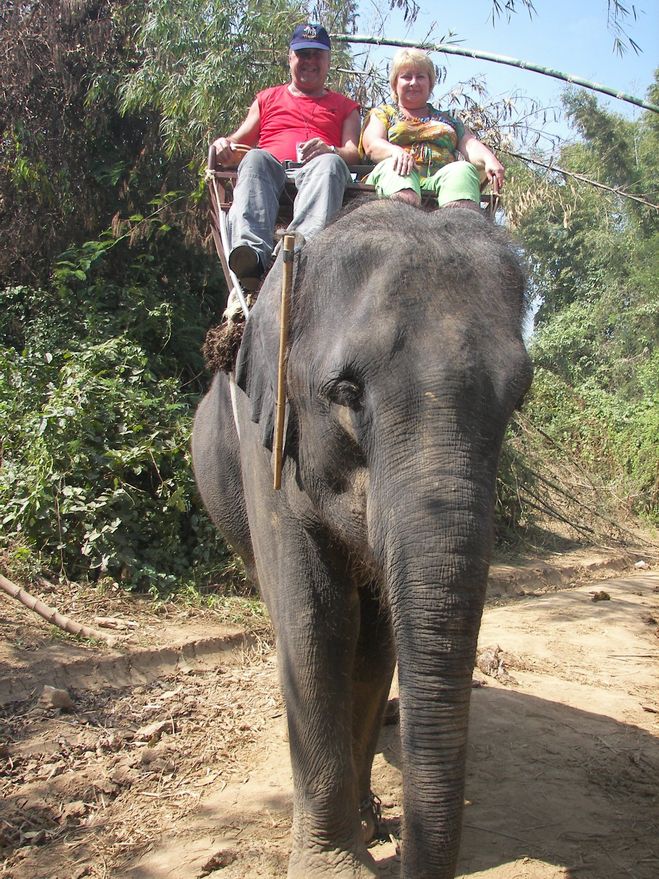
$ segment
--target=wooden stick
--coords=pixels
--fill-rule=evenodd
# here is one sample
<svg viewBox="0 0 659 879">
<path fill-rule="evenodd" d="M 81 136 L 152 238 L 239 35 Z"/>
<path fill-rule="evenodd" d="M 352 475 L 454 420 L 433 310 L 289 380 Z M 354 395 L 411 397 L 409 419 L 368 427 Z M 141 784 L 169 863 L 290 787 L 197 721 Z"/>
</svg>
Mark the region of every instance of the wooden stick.
<svg viewBox="0 0 659 879">
<path fill-rule="evenodd" d="M 280 315 L 280 341 L 278 367 L 275 437 L 273 452 L 274 456 L 274 477 L 273 488 L 278 491 L 281 487 L 281 476 L 283 456 L 284 422 L 285 415 L 286 395 L 285 378 L 288 355 L 287 347 L 290 292 L 292 288 L 295 234 L 285 234 L 282 247 L 283 255 L 282 284 Z"/>
<path fill-rule="evenodd" d="M 48 622 L 71 634 L 84 638 L 92 638 L 106 642 L 110 646 L 115 646 L 116 640 L 97 630 L 78 623 L 59 613 L 56 609 L 49 606 L 0 574 L 0 588 L 6 593 L 19 601 L 25 606 L 39 615 Z"/>
</svg>

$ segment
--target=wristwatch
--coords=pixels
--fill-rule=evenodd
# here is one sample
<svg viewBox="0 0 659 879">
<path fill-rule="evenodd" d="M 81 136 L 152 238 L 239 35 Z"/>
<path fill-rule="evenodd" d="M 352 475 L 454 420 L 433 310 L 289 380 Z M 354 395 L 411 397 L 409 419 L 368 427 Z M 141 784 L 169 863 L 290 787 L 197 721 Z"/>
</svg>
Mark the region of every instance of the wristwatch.
<svg viewBox="0 0 659 879">
<path fill-rule="evenodd" d="M 334 145 L 330 145 L 329 148 L 331 153 L 336 154 L 337 154 L 337 149 Z"/>
</svg>

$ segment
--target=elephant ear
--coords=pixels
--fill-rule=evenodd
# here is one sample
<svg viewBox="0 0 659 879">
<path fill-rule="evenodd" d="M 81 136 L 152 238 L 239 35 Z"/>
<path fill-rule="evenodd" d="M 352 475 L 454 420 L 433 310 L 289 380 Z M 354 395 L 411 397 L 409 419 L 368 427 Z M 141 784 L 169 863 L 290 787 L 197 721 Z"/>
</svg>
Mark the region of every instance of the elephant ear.
<svg viewBox="0 0 659 879">
<path fill-rule="evenodd" d="M 271 452 L 273 447 L 275 426 L 279 345 L 279 291 L 281 283 L 281 272 L 278 265 L 273 268 L 246 323 L 235 367 L 236 384 L 249 398 L 251 406 L 251 420 L 261 426 L 261 442 Z M 288 422 L 288 404 L 286 410 L 286 421 Z M 285 423 L 285 438 L 288 427 Z"/>
</svg>

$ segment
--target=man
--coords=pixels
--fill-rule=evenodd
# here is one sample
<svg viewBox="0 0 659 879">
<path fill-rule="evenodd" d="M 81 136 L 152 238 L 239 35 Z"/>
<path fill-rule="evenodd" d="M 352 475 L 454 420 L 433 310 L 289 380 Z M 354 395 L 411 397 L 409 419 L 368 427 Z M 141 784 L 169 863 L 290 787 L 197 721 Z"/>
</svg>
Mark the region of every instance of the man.
<svg viewBox="0 0 659 879">
<path fill-rule="evenodd" d="M 341 206 L 345 187 L 350 180 L 347 165 L 359 162 L 358 146 L 360 125 L 359 104 L 325 87 L 330 65 L 330 39 L 324 28 L 312 23 L 295 27 L 289 50 L 290 83 L 264 90 L 257 95 L 243 122 L 233 134 L 214 140 L 218 162 L 229 162 L 233 142 L 259 147 L 249 151 L 240 163 L 233 203 L 228 216 L 231 245 L 228 264 L 246 289 L 254 289 L 269 266 L 273 247 L 273 236 L 279 201 L 286 179 L 283 163 L 287 160 L 302 162 L 302 166 L 294 175 L 297 192 L 294 204 L 294 217 L 287 230 L 301 233 L 307 240 L 327 225 Z"/>
</svg>

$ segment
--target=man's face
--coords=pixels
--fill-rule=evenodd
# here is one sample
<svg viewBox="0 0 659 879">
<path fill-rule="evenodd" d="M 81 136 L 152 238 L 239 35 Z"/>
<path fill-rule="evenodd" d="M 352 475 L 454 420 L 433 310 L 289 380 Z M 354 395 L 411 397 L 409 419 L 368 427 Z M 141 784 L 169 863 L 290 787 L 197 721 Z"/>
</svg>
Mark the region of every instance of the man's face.
<svg viewBox="0 0 659 879">
<path fill-rule="evenodd" d="M 323 88 L 329 71 L 330 61 L 330 52 L 326 50 L 316 49 L 289 50 L 289 65 L 293 84 L 302 92 L 311 93 Z"/>
</svg>

